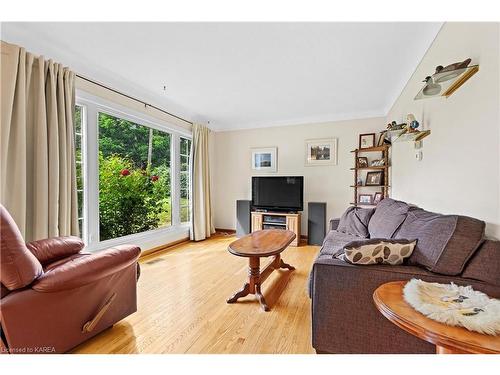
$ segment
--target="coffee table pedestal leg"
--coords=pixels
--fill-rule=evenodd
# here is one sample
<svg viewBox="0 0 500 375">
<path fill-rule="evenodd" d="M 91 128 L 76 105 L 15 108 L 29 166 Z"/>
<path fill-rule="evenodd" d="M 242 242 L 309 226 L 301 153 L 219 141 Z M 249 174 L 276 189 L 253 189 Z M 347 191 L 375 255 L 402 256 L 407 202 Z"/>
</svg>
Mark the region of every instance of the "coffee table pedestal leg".
<svg viewBox="0 0 500 375">
<path fill-rule="evenodd" d="M 280 264 L 279 268 L 284 268 L 288 269 L 292 271 L 293 270 L 294 270 L 296 269 L 292 266 L 286 263 L 281 259 L 280 260 Z"/>
<path fill-rule="evenodd" d="M 295 269 L 294 267 L 284 262 L 278 253 L 273 259 L 264 269 L 261 273 L 260 270 L 260 257 L 249 257 L 249 282 L 244 284 L 243 288 L 226 301 L 229 303 L 234 303 L 240 298 L 253 293 L 257 298 L 263 310 L 268 311 L 270 310 L 261 291 L 261 285 L 275 269 L 284 268 L 291 270 Z"/>
<path fill-rule="evenodd" d="M 261 283 L 265 280 L 261 280 L 260 263 L 260 257 L 249 257 L 249 275 L 250 293 L 254 294 L 257 298 L 261 306 L 264 311 L 269 311 L 269 308 L 261 291 Z"/>
<path fill-rule="evenodd" d="M 236 302 L 239 298 L 247 296 L 250 292 L 249 283 L 245 283 L 242 289 L 234 294 L 233 296 L 228 299 L 227 298 L 227 303 L 232 303 Z"/>
</svg>

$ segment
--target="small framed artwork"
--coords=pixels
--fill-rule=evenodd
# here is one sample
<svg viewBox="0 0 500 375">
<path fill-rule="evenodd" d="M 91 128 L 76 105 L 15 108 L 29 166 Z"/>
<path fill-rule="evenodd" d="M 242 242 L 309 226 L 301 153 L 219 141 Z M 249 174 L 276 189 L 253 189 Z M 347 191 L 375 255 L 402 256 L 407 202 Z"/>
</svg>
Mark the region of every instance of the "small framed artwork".
<svg viewBox="0 0 500 375">
<path fill-rule="evenodd" d="M 364 204 L 369 205 L 373 203 L 373 196 L 370 194 L 359 194 L 358 197 L 358 204 Z"/>
<path fill-rule="evenodd" d="M 327 138 L 323 139 L 311 139 L 305 141 L 305 166 L 337 165 L 337 138 Z"/>
<path fill-rule="evenodd" d="M 365 185 L 368 186 L 380 186 L 382 183 L 383 172 L 381 171 L 378 171 L 374 172 L 368 172 L 366 177 L 366 181 Z"/>
<path fill-rule="evenodd" d="M 367 157 L 358 157 L 357 160 L 357 167 L 359 168 L 363 168 L 368 167 L 368 161 Z"/>
<path fill-rule="evenodd" d="M 251 153 L 252 169 L 257 170 L 261 172 L 277 172 L 277 147 L 270 147 L 266 148 L 252 148 Z"/>
<path fill-rule="evenodd" d="M 378 204 L 383 198 L 383 193 L 381 192 L 377 192 L 374 194 L 373 203 L 374 204 Z"/>
<path fill-rule="evenodd" d="M 360 134 L 359 137 L 359 149 L 363 149 L 370 148 L 375 146 L 375 133 L 369 133 L 365 134 Z"/>
</svg>

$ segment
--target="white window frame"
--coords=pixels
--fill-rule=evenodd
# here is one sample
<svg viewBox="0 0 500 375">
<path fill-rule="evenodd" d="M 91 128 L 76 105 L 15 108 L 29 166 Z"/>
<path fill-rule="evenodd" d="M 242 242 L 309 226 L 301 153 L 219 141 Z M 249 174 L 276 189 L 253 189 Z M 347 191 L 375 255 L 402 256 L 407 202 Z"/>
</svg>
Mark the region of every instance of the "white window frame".
<svg viewBox="0 0 500 375">
<path fill-rule="evenodd" d="M 80 160 L 83 185 L 82 194 L 83 201 L 82 204 L 82 230 L 80 234 L 81 238 L 83 239 L 87 238 L 87 231 L 86 224 L 88 220 L 87 215 L 87 200 L 86 177 L 87 162 L 86 149 L 86 107 L 78 103 L 74 103 L 81 108 L 80 127 L 80 149 L 81 153 Z M 75 135 L 76 138 L 76 132 Z"/>
<path fill-rule="evenodd" d="M 192 133 L 182 127 L 158 119 L 124 106 L 88 93 L 82 90 L 76 90 L 76 105 L 84 107 L 85 120 L 82 116 L 82 161 L 84 165 L 84 221 L 83 238 L 89 251 L 95 251 L 121 244 L 131 243 L 139 245 L 143 250 L 166 244 L 188 236 L 191 225 L 190 222 L 180 223 L 180 137 L 192 140 Z M 162 227 L 144 232 L 129 235 L 117 238 L 99 241 L 99 176 L 98 153 L 99 149 L 98 116 L 100 111 L 113 116 L 171 134 L 171 163 L 170 167 L 171 181 L 171 198 L 172 218 L 171 225 L 167 227 Z"/>
<path fill-rule="evenodd" d="M 189 175 L 188 192 L 188 199 L 189 203 L 187 207 L 188 207 L 188 211 L 189 215 L 188 222 L 184 222 L 183 224 L 193 221 L 191 216 L 192 214 L 192 148 L 193 146 L 192 137 L 187 137 L 181 136 L 179 139 L 179 151 L 178 155 L 179 163 L 179 169 L 181 164 L 180 159 L 181 161 L 181 156 L 187 156 L 189 161 L 188 164 L 189 167 L 187 173 Z M 180 143 L 181 139 L 180 138 L 184 138 L 190 140 L 190 146 L 189 153 L 181 155 L 180 150 Z M 179 179 L 179 194 L 180 192 L 180 174 L 185 172 L 180 171 L 180 168 L 178 173 Z M 179 210 L 182 208 L 180 202 L 180 193 L 179 196 Z M 179 219 L 180 221 L 180 214 Z"/>
</svg>

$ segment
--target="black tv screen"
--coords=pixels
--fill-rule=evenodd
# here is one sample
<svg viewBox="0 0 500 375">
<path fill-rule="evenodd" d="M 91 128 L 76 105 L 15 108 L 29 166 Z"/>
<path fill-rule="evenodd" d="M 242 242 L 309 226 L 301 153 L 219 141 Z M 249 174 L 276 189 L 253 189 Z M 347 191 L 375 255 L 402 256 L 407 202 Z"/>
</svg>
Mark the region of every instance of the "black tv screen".
<svg viewBox="0 0 500 375">
<path fill-rule="evenodd" d="M 257 209 L 275 210 L 282 211 L 303 211 L 303 176 L 284 176 L 282 177 L 252 177 L 252 206 Z"/>
</svg>

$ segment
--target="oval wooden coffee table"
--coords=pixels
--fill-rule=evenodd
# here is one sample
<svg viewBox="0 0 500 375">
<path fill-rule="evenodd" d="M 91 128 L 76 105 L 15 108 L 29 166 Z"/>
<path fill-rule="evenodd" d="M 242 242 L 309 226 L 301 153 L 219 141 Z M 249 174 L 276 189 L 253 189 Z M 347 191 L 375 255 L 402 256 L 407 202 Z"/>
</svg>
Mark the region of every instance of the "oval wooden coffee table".
<svg viewBox="0 0 500 375">
<path fill-rule="evenodd" d="M 487 354 L 500 353 L 500 337 L 487 335 L 473 332 L 461 327 L 449 326 L 430 319 L 425 316 L 414 309 L 404 300 L 403 293 L 403 289 L 407 281 L 396 281 L 384 284 L 378 287 L 373 294 L 373 299 L 378 310 L 390 321 L 399 327 L 413 335 L 436 345 L 436 353 L 441 354 L 467 354 L 476 353 Z"/>
<path fill-rule="evenodd" d="M 296 268 L 282 261 L 281 254 L 297 236 L 293 232 L 286 230 L 269 229 L 257 231 L 243 237 L 231 243 L 228 248 L 229 252 L 237 256 L 245 257 L 249 257 L 249 281 L 244 284 L 243 288 L 226 301 L 229 303 L 234 303 L 240 298 L 253 293 L 258 299 L 264 311 L 270 311 L 261 291 L 261 285 L 274 270 L 284 268 L 291 270 Z M 272 261 L 260 272 L 260 258 L 273 256 Z"/>
</svg>

